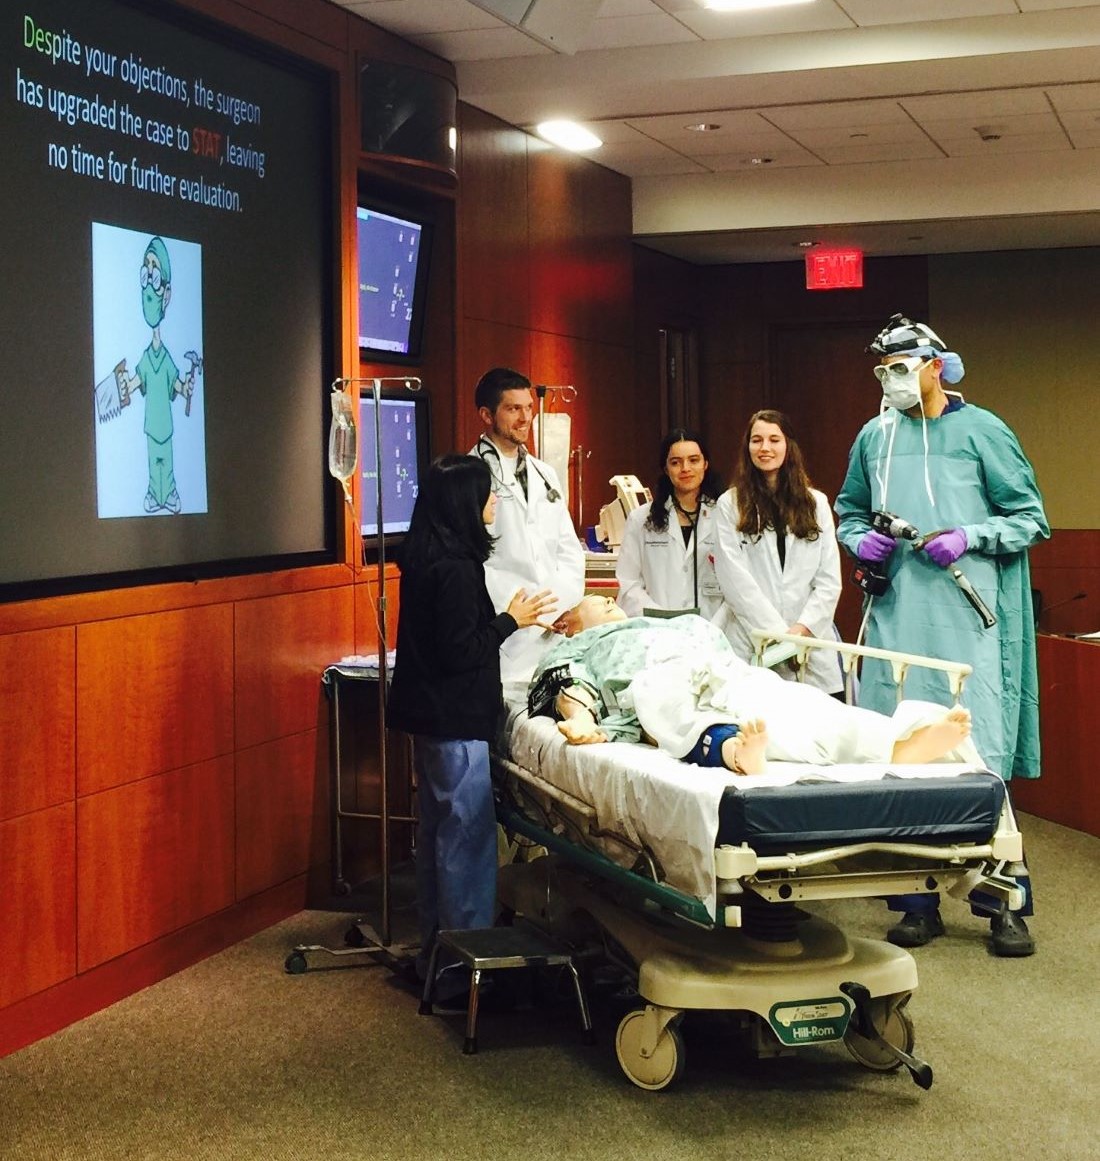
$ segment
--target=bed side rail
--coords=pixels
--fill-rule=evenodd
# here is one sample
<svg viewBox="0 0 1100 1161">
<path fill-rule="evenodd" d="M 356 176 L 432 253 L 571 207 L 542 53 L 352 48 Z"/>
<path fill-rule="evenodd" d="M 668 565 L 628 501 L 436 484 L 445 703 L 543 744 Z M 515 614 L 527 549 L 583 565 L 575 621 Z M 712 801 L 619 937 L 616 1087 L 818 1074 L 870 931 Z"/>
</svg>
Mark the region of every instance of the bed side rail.
<svg viewBox="0 0 1100 1161">
<path fill-rule="evenodd" d="M 904 682 L 910 668 L 922 668 L 942 671 L 946 674 L 952 695 L 958 702 L 966 679 L 973 671 L 969 664 L 949 661 L 874 647 L 855 645 L 840 641 L 753 629 L 750 633 L 754 649 L 754 664 L 763 665 L 765 651 L 776 644 L 792 647 L 791 659 L 795 662 L 800 680 L 804 679 L 810 655 L 814 649 L 828 649 L 839 655 L 849 699 L 857 661 L 864 657 L 884 660 L 890 664 L 899 699 L 903 696 Z"/>
</svg>

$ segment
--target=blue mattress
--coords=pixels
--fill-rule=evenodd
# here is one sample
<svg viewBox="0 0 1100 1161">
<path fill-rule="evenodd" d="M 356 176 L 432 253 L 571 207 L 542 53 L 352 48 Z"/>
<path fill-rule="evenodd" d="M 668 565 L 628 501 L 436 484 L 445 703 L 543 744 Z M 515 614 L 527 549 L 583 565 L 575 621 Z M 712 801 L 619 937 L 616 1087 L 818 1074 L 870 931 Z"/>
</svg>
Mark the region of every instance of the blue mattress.
<svg viewBox="0 0 1100 1161">
<path fill-rule="evenodd" d="M 810 779 L 779 787 L 742 788 L 735 785 L 727 788 L 719 805 L 718 844 L 748 844 L 759 854 L 777 854 L 871 841 L 950 843 L 987 842 L 996 829 L 1006 793 L 1004 783 L 996 774 L 977 772 L 946 777 L 904 778 L 889 775 L 872 782 L 838 782 Z"/>
</svg>

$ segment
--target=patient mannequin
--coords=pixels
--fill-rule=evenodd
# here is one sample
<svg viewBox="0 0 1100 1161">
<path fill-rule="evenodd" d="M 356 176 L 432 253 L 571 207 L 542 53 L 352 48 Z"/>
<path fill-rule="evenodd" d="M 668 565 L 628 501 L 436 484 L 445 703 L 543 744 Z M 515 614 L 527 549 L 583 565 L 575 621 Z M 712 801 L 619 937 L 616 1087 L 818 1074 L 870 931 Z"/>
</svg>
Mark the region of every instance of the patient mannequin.
<svg viewBox="0 0 1100 1161">
<path fill-rule="evenodd" d="M 553 702 L 561 733 L 574 745 L 620 740 L 647 741 L 683 760 L 745 774 L 762 773 L 768 759 L 824 765 L 865 762 L 909 764 L 947 760 L 981 764 L 970 740 L 970 712 L 924 702 L 902 702 L 891 717 L 844 704 L 811 686 L 784 681 L 770 670 L 750 665 L 735 656 L 724 634 L 703 618 L 690 614 L 668 619 L 628 617 L 610 597 L 588 596 L 555 623 L 564 636 L 541 662 L 533 678 L 532 691 L 545 673 L 556 693 Z"/>
</svg>

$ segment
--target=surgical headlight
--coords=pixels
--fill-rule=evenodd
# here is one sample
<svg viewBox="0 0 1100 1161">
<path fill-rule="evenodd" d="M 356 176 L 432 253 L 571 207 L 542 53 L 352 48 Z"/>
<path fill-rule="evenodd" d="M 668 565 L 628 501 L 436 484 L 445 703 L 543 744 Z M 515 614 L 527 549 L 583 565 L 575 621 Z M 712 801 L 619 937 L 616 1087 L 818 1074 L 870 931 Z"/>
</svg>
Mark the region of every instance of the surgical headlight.
<svg viewBox="0 0 1100 1161">
<path fill-rule="evenodd" d="M 935 352 L 946 351 L 946 345 L 932 329 L 925 324 L 913 321 L 900 314 L 894 314 L 888 321 L 886 325 L 869 346 L 868 350 L 883 356 L 910 353 L 920 348 L 926 348 Z"/>
<path fill-rule="evenodd" d="M 913 357 L 898 360 L 889 364 L 878 364 L 873 369 L 873 373 L 880 383 L 885 384 L 890 381 L 898 381 L 914 373 L 929 360 L 920 357 Z"/>
</svg>

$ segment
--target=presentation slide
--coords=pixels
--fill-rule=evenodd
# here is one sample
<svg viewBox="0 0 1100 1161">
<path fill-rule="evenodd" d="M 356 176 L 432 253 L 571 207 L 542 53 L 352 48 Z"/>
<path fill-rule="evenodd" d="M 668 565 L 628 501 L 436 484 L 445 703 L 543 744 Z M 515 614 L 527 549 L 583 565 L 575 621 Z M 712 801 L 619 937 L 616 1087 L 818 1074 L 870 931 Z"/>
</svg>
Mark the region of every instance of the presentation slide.
<svg viewBox="0 0 1100 1161">
<path fill-rule="evenodd" d="M 0 446 L 0 600 L 332 559 L 334 526 L 325 460 L 328 386 L 332 376 L 332 81 L 328 73 L 188 13 L 167 0 L 152 6 L 128 0 L 23 0 L 0 15 L 0 121 L 5 159 L 0 171 L 0 220 L 8 263 L 0 310 L 6 377 Z"/>
</svg>

